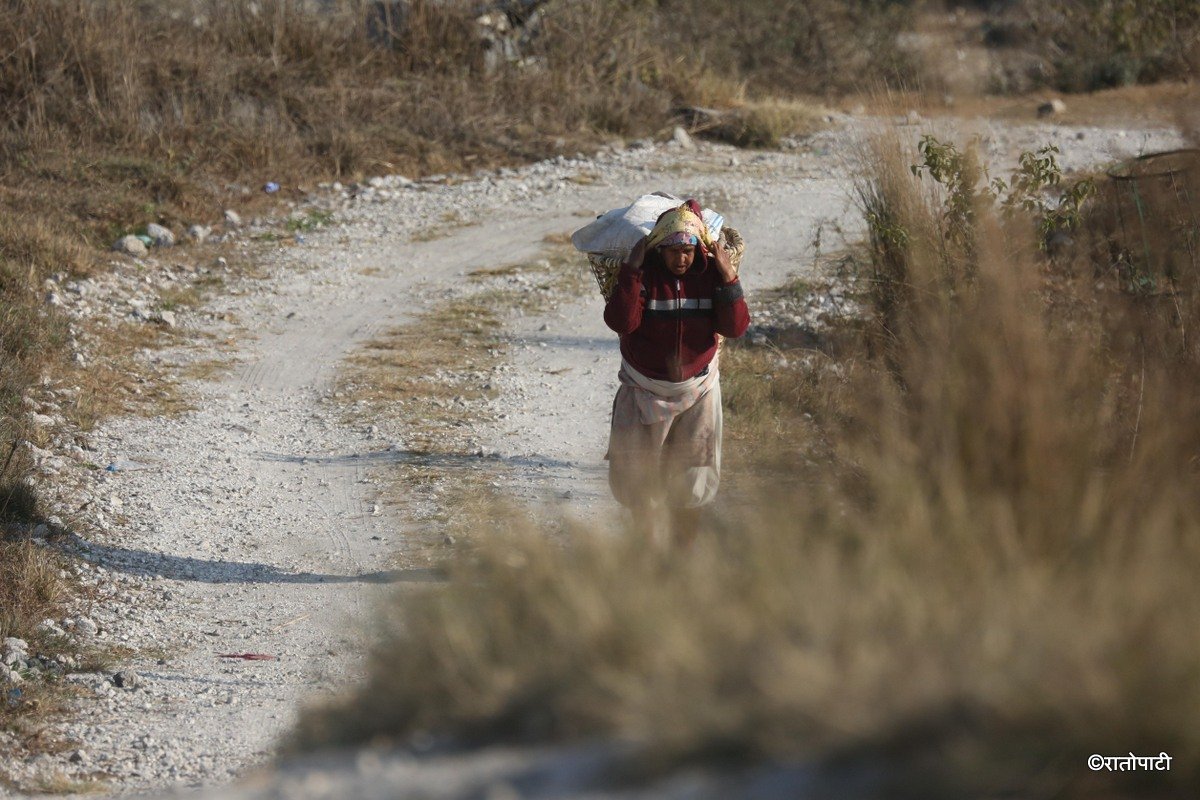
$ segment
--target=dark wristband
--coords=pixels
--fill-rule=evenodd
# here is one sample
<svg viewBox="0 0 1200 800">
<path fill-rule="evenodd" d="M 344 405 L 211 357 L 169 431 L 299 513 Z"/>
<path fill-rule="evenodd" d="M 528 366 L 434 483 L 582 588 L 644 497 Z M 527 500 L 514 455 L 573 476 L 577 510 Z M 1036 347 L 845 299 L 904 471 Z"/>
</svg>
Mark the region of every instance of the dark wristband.
<svg viewBox="0 0 1200 800">
<path fill-rule="evenodd" d="M 716 304 L 723 305 L 729 305 L 744 297 L 743 289 L 739 281 L 728 285 L 719 287 L 714 290 L 714 300 Z"/>
</svg>

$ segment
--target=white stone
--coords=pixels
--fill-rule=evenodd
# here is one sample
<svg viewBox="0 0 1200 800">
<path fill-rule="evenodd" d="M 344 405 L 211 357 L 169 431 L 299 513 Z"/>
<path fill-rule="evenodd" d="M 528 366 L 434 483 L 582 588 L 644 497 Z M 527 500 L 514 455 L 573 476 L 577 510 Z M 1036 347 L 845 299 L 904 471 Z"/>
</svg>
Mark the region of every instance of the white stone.
<svg viewBox="0 0 1200 800">
<path fill-rule="evenodd" d="M 171 247 L 175 245 L 176 241 L 174 233 L 169 229 L 164 226 L 154 223 L 147 225 L 147 234 L 152 240 L 155 246 L 160 247 Z"/>
<path fill-rule="evenodd" d="M 227 226 L 235 228 L 239 227 L 243 224 L 240 215 L 235 211 L 230 209 L 224 210 L 224 219 Z"/>
<path fill-rule="evenodd" d="M 57 623 L 47 618 L 37 625 L 36 631 L 44 635 L 55 636 L 64 636 L 65 632 Z"/>
<path fill-rule="evenodd" d="M 31 413 L 27 415 L 27 420 L 30 425 L 35 428 L 47 428 L 52 427 L 56 424 L 56 420 L 52 417 L 37 413 Z"/>
<path fill-rule="evenodd" d="M 126 235 L 117 240 L 113 246 L 113 250 L 135 257 L 141 257 L 148 254 L 148 250 L 146 246 L 140 239 L 133 235 Z"/>
</svg>

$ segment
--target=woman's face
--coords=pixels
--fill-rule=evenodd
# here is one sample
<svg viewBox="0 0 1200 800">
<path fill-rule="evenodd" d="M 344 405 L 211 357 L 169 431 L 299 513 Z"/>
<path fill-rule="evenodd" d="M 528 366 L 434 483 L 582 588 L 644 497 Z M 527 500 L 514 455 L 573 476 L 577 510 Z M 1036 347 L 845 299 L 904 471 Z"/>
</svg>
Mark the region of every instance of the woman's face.
<svg viewBox="0 0 1200 800">
<path fill-rule="evenodd" d="M 683 244 L 666 247 L 659 249 L 668 271 L 677 276 L 682 276 L 691 266 L 695 257 L 695 246 Z"/>
</svg>

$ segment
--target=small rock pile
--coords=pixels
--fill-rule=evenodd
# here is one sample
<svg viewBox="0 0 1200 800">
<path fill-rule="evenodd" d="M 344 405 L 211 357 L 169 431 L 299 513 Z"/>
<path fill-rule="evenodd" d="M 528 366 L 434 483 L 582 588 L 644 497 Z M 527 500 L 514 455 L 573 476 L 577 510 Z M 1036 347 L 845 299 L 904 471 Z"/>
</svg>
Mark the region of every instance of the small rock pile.
<svg viewBox="0 0 1200 800">
<path fill-rule="evenodd" d="M 0 651 L 0 683 L 9 684 L 21 684 L 25 679 L 21 672 L 30 668 L 30 658 L 26 641 L 18 638 L 9 637 L 4 639 Z"/>
<path fill-rule="evenodd" d="M 52 656 L 30 652 L 30 645 L 23 639 L 12 637 L 5 638 L 0 645 L 0 685 L 19 685 L 28 680 L 36 680 L 44 676 L 56 676 L 77 668 L 81 660 L 79 652 L 91 642 L 99 630 L 95 622 L 86 617 L 74 617 L 62 621 L 61 625 L 50 619 L 45 620 L 37 626 L 36 633 L 62 645 L 67 652 L 60 652 Z"/>
<path fill-rule="evenodd" d="M 176 233 L 168 227 L 157 223 L 151 223 L 146 226 L 144 234 L 127 234 L 120 237 L 113 243 L 112 250 L 136 259 L 141 259 L 148 256 L 152 248 L 157 249 L 173 248 L 177 243 Z M 197 223 L 187 227 L 184 238 L 191 243 L 201 244 L 214 238 L 212 227 Z M 215 241 L 226 241 L 233 237 L 233 231 L 242 226 L 242 219 L 235 210 L 226 210 L 223 215 L 226 232 L 215 238 Z"/>
</svg>

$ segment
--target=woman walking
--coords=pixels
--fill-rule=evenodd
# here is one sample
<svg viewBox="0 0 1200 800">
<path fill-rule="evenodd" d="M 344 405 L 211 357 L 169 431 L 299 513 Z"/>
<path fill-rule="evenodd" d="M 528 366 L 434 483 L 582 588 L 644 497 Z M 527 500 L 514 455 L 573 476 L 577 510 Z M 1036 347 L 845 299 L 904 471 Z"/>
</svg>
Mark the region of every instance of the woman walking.
<svg viewBox="0 0 1200 800">
<path fill-rule="evenodd" d="M 675 543 L 687 545 L 695 535 L 703 508 L 715 499 L 720 479 L 722 415 L 718 365 L 718 336 L 740 337 L 748 327 L 749 315 L 739 280 L 726 251 L 710 238 L 696 201 L 691 200 L 661 216 L 650 234 L 639 241 L 620 268 L 614 290 L 604 310 L 605 323 L 619 335 L 622 358 L 618 390 L 614 401 L 609 450 L 609 484 L 617 500 L 632 510 L 635 527 L 657 540 L 664 508 L 668 514 Z"/>
</svg>

